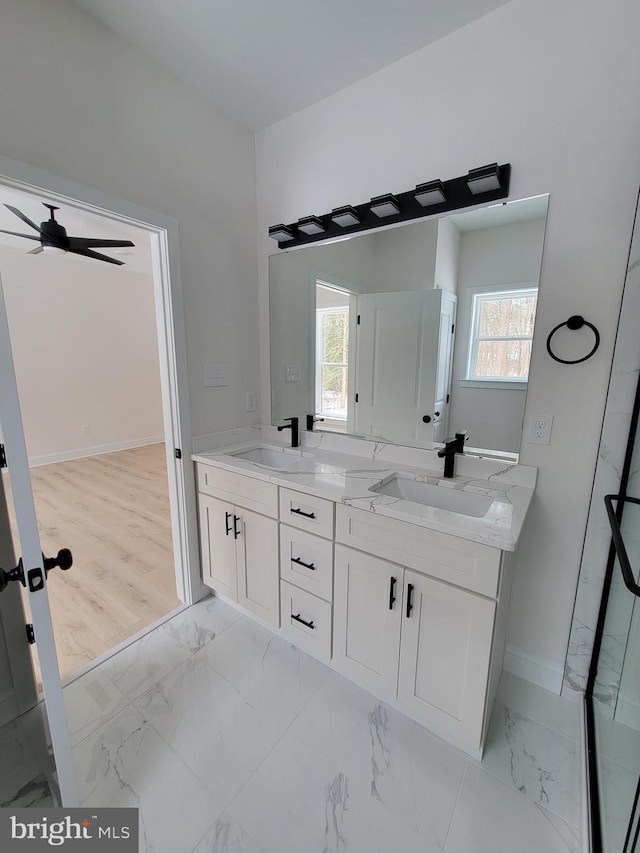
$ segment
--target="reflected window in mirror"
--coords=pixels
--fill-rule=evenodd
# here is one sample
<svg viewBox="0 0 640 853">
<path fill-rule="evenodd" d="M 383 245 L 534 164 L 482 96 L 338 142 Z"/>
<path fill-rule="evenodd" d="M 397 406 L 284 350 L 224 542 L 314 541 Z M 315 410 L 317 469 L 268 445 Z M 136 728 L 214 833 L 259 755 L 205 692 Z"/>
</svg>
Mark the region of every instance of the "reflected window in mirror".
<svg viewBox="0 0 640 853">
<path fill-rule="evenodd" d="M 466 379 L 474 381 L 518 382 L 526 383 L 528 379 L 533 333 L 537 303 L 537 287 L 519 287 L 506 290 L 482 290 L 473 294 L 472 315 L 469 343 L 469 355 Z"/>
</svg>

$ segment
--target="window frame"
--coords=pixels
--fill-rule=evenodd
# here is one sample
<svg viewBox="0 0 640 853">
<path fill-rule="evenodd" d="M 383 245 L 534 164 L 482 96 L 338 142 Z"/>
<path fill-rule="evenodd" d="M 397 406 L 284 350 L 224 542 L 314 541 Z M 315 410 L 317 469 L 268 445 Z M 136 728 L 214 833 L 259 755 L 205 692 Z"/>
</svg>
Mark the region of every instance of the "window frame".
<svg viewBox="0 0 640 853">
<path fill-rule="evenodd" d="M 349 362 L 326 362 L 321 358 L 322 350 L 322 321 L 327 314 L 346 314 L 348 330 L 351 319 L 351 305 L 346 305 L 323 308 L 316 308 L 316 350 L 315 354 L 316 394 L 316 402 L 315 409 L 317 414 L 334 421 L 347 423 L 349 415 L 347 399 L 346 415 L 342 416 L 337 414 L 324 412 L 322 408 L 322 371 L 324 366 L 343 367 L 347 372 L 347 381 L 349 385 Z"/>
<path fill-rule="evenodd" d="M 477 387 L 481 384 L 493 387 L 503 387 L 526 388 L 529 377 L 477 375 L 475 371 L 480 341 L 492 341 L 533 340 L 533 333 L 529 335 L 481 336 L 477 332 L 479 325 L 482 303 L 493 299 L 524 298 L 535 296 L 537 301 L 539 287 L 537 282 L 527 282 L 520 284 L 511 284 L 503 286 L 491 286 L 474 288 L 471 293 L 470 320 L 468 338 L 468 351 L 465 378 L 459 381 L 468 387 L 473 386 Z"/>
</svg>

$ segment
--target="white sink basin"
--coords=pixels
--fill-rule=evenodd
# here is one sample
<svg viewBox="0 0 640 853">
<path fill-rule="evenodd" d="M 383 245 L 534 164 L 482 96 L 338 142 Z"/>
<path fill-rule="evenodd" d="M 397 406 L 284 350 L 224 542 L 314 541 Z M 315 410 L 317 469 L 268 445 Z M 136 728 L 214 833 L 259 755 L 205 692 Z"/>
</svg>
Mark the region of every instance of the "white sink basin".
<svg viewBox="0 0 640 853">
<path fill-rule="evenodd" d="M 244 450 L 225 453 L 225 455 L 248 461 L 261 466 L 273 469 L 283 469 L 288 468 L 300 461 L 305 457 L 309 455 L 294 449 L 266 446 L 262 445 Z"/>
<path fill-rule="evenodd" d="M 393 476 L 374 486 L 369 490 L 392 497 L 405 500 L 471 517 L 479 518 L 485 515 L 493 503 L 493 499 L 488 497 L 441 486 L 426 483 L 398 476 Z"/>
</svg>

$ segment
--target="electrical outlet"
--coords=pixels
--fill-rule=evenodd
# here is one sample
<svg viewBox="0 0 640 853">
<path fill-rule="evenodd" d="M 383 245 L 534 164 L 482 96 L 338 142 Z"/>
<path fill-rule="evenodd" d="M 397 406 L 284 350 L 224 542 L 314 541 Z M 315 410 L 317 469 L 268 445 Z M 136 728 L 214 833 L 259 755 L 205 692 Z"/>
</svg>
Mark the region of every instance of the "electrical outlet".
<svg viewBox="0 0 640 853">
<path fill-rule="evenodd" d="M 229 366 L 225 365 L 204 365 L 204 383 L 205 387 L 212 387 L 229 386 Z"/>
<path fill-rule="evenodd" d="M 541 415 L 535 414 L 528 417 L 527 442 L 544 445 L 549 445 L 553 421 L 553 416 L 549 415 Z"/>
<path fill-rule="evenodd" d="M 91 430 L 91 426 L 86 424 L 82 426 L 82 434 L 86 436 L 90 434 Z"/>
<path fill-rule="evenodd" d="M 256 391 L 246 392 L 246 412 L 255 412 L 257 407 L 256 398 Z"/>
</svg>

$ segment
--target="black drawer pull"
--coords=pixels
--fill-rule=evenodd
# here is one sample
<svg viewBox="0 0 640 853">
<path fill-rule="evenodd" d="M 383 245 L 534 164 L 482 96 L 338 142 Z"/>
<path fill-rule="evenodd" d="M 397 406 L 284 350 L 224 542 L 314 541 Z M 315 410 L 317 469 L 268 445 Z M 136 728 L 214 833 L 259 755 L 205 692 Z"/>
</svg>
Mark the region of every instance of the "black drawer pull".
<svg viewBox="0 0 640 853">
<path fill-rule="evenodd" d="M 307 518 L 314 519 L 316 518 L 315 513 L 309 513 L 305 512 L 299 508 L 291 508 L 290 511 L 292 513 L 298 514 Z"/>
<path fill-rule="evenodd" d="M 407 598 L 406 613 L 406 617 L 409 618 L 412 608 L 413 610 L 412 597 L 414 586 L 411 584 L 407 584 Z"/>
<path fill-rule="evenodd" d="M 234 514 L 233 518 L 234 520 L 234 530 L 233 528 L 234 535 L 234 539 L 237 539 L 239 536 L 241 531 L 237 528 L 237 523 L 242 519 Z"/>
<path fill-rule="evenodd" d="M 226 535 L 228 536 L 231 532 L 232 529 L 229 523 L 230 518 L 232 517 L 232 513 L 226 512 L 225 513 L 225 521 Z"/>
<path fill-rule="evenodd" d="M 395 589 L 396 581 L 396 577 L 391 577 L 390 580 L 389 604 L 389 610 L 393 610 L 393 606 L 396 600 L 394 593 Z"/>
<path fill-rule="evenodd" d="M 312 620 L 308 622 L 301 618 L 300 614 L 294 615 L 292 613 L 291 617 L 292 619 L 297 621 L 309 628 L 311 629 L 315 629 L 315 627 Z"/>
<path fill-rule="evenodd" d="M 302 561 L 301 559 L 296 557 L 297 558 L 291 558 L 291 562 L 302 566 L 308 569 L 315 571 L 316 569 L 314 564 L 313 563 L 309 564 Z"/>
</svg>

